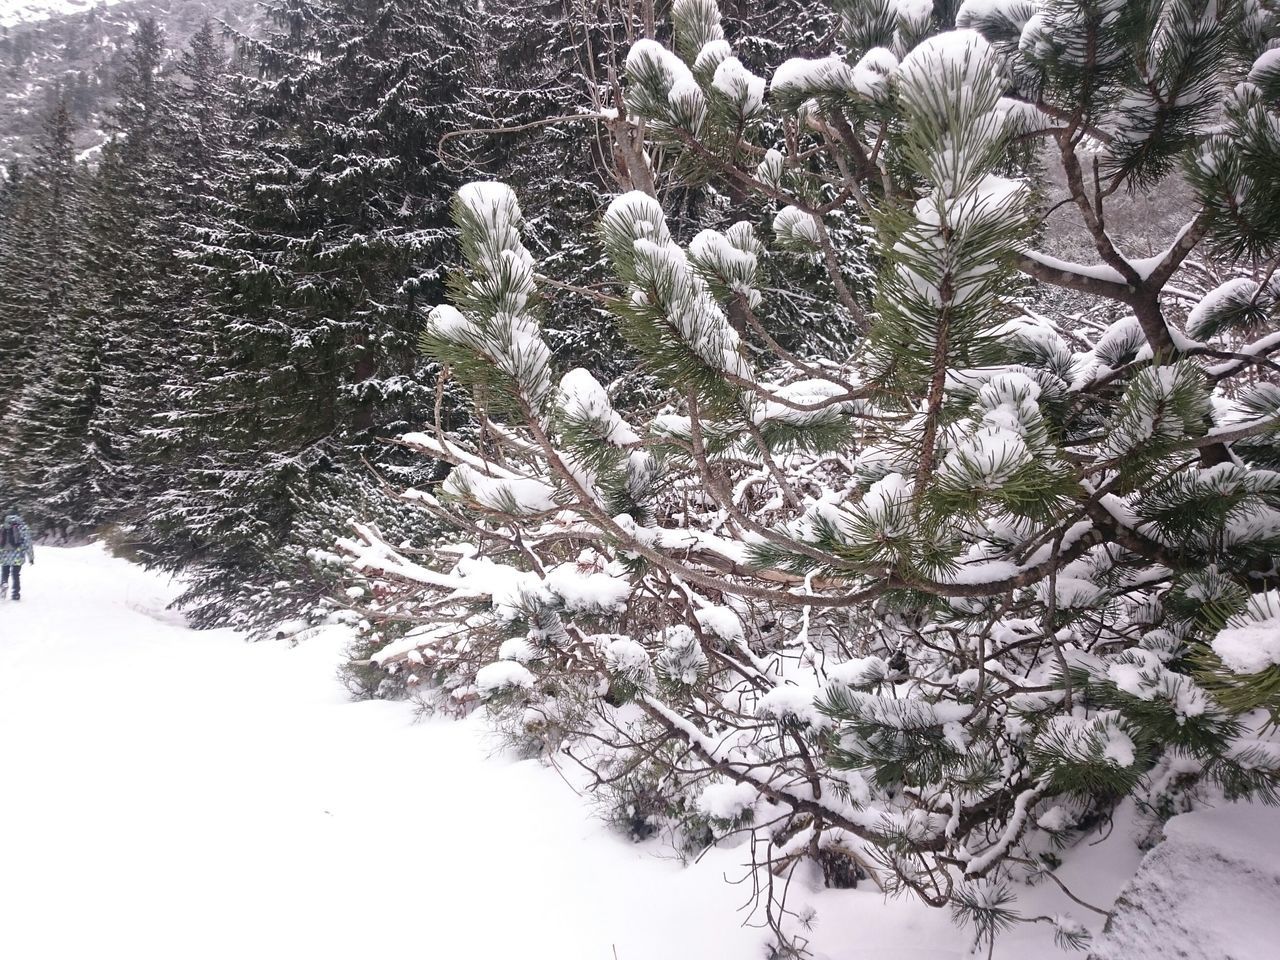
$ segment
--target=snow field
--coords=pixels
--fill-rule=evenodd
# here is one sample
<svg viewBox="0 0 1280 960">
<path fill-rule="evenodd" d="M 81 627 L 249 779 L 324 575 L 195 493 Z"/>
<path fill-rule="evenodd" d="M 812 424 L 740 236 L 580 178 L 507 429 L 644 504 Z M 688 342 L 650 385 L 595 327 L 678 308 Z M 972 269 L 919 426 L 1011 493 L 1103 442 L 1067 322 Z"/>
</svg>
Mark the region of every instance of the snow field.
<svg viewBox="0 0 1280 960">
<path fill-rule="evenodd" d="M 744 924 L 751 883 L 741 883 L 745 850 L 716 849 L 686 869 L 659 842 L 632 845 L 602 823 L 553 768 L 502 756 L 479 715 L 462 722 L 418 721 L 407 703 L 351 702 L 335 677 L 346 637 L 327 630 L 296 645 L 248 642 L 230 631 L 194 632 L 165 608 L 172 585 L 94 547 L 38 550 L 38 565 L 25 569 L 23 601 L 0 603 L 0 956 L 6 960 L 166 960 L 391 957 L 509 960 L 750 960 L 764 956 L 765 931 Z M 908 900 L 885 901 L 868 884 L 854 891 L 820 890 L 796 878 L 789 907 L 818 912 L 810 943 L 816 960 L 954 960 L 967 956 L 968 940 L 944 914 Z M 1059 875 L 1086 899 L 1109 906 L 1142 857 L 1119 826 L 1106 842 L 1071 851 Z M 1025 927 L 999 941 L 999 960 L 1054 960 L 1061 956 L 1045 927 Z M 1021 894 L 1025 913 L 1071 913 L 1097 930 L 1100 917 L 1082 914 L 1048 885 Z"/>
<path fill-rule="evenodd" d="M 1171 819 L 1165 829 L 1166 841 L 1152 850 L 1125 891 L 1109 936 L 1090 960 L 1166 960 L 1170 957 L 1257 960 L 1274 957 L 1280 940 L 1280 817 L 1272 808 L 1241 806 L 1190 813 Z"/>
<path fill-rule="evenodd" d="M 291 648 L 281 643 L 248 644 L 230 631 L 191 632 L 163 608 L 172 590 L 159 578 L 86 547 L 38 550 L 38 564 L 25 570 L 23 601 L 0 605 L 0 956 L 10 960 L 263 958 L 438 957 L 508 960 L 652 960 L 687 957 L 703 960 L 740 960 L 761 956 L 762 931 L 738 925 L 746 888 L 724 883 L 723 875 L 741 876 L 740 856 L 725 850 L 690 871 L 663 856 L 660 844 L 631 845 L 600 823 L 551 768 L 498 757 L 480 719 L 418 722 L 406 703 L 351 702 L 335 677 L 344 637 L 331 631 Z M 859 895 L 883 924 L 905 913 L 917 928 L 920 960 L 958 956 L 945 917 L 896 903 L 882 916 L 876 894 Z"/>
</svg>

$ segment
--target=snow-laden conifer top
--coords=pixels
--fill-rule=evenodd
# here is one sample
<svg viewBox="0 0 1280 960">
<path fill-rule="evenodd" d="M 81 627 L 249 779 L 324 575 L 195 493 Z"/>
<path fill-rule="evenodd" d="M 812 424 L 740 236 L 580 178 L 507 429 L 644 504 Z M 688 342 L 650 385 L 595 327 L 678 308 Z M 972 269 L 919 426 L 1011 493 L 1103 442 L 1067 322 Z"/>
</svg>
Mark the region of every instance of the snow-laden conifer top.
<svg viewBox="0 0 1280 960">
<path fill-rule="evenodd" d="M 905 96 L 921 101 L 929 93 L 936 95 L 940 84 L 947 83 L 955 76 L 962 90 L 981 81 L 990 81 L 995 71 L 994 53 L 988 41 L 976 30 L 961 29 L 935 35 L 921 42 L 901 62 L 896 76 Z"/>
</svg>

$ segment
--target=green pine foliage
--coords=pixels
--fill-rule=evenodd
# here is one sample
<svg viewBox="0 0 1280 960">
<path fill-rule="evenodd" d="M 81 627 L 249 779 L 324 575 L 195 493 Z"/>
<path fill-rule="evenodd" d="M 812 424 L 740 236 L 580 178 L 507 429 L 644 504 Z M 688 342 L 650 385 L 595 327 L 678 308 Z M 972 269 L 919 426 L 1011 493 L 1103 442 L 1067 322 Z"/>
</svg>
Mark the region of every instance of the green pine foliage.
<svg viewBox="0 0 1280 960">
<path fill-rule="evenodd" d="M 198 626 L 340 616 L 360 624 L 360 688 L 411 692 L 455 712 L 486 704 L 511 734 L 537 750 L 564 745 L 613 788 L 607 802 L 636 837 L 668 830 L 686 851 L 743 830 L 778 872 L 813 858 L 828 878 L 863 879 L 949 909 L 981 949 L 1016 922 L 1051 922 L 1061 944 L 1084 945 L 1077 921 L 1023 915 L 1014 892 L 1130 799 L 1155 819 L 1206 800 L 1278 797 L 1280 699 L 1280 388 L 1276 384 L 1280 240 L 1280 14 L 1272 0 L 841 0 L 820 11 L 799 0 L 614 6 L 579 0 L 447 4 L 404 0 L 274 0 L 264 34 L 223 40 L 210 24 L 175 58 L 153 23 L 140 23 L 119 75 L 106 144 L 77 161 L 68 107 L 53 110 L 34 160 L 6 175 L 0 195 L 0 489 L 47 533 L 108 532 L 147 562 L 186 576 L 183 603 Z M 1112 228 L 1125 196 L 1168 186 L 1188 196 L 1185 224 L 1138 250 Z"/>
<path fill-rule="evenodd" d="M 481 434 L 413 434 L 410 446 L 456 465 L 446 484 L 420 502 L 459 531 L 430 550 L 404 550 L 367 528 L 344 545 L 375 597 L 366 609 L 368 664 L 458 710 L 479 702 L 538 742 L 573 740 L 575 758 L 605 776 L 679 745 L 665 772 L 665 826 L 704 843 L 709 823 L 770 824 L 756 836 L 773 865 L 839 845 L 874 882 L 949 908 L 981 949 L 1016 922 L 1050 923 L 1061 945 L 1086 944 L 1078 921 L 1022 914 L 1013 892 L 1048 847 L 1083 839 L 1128 797 L 1156 817 L 1209 797 L 1277 799 L 1277 540 L 1275 326 L 1276 202 L 1262 165 L 1280 165 L 1271 71 L 1280 25 L 1273 3 L 844 2 L 834 5 L 842 46 L 774 63 L 768 79 L 741 62 L 712 0 L 676 0 L 667 27 L 633 41 L 625 55 L 620 103 L 633 127 L 608 126 L 621 156 L 642 123 L 647 171 L 604 208 L 598 229 L 611 277 L 602 300 L 654 388 L 643 402 L 558 358 L 548 340 L 565 286 L 531 246 L 519 184 L 469 183 L 454 206 L 465 267 L 430 318 L 423 347 L 474 393 Z M 1118 193 L 1166 183 L 1191 185 L 1187 225 L 1141 253 L 1118 246 L 1106 223 Z M 812 269 L 823 273 L 846 352 L 792 349 L 773 334 Z M 1177 286 L 1193 251 L 1251 257 L 1218 289 Z M 694 192 L 725 197 L 736 219 L 693 232 L 685 215 Z M 1043 251 L 1069 228 L 1087 239 L 1099 262 L 1071 263 Z M 1055 312 L 1054 291 L 1068 291 L 1085 312 Z M 378 621 L 395 616 L 395 637 L 378 649 Z M 716 818 L 693 814 L 701 790 Z M 849 276 L 851 256 L 876 272 Z M 1063 192 L 1056 217 L 1043 196 Z"/>
</svg>

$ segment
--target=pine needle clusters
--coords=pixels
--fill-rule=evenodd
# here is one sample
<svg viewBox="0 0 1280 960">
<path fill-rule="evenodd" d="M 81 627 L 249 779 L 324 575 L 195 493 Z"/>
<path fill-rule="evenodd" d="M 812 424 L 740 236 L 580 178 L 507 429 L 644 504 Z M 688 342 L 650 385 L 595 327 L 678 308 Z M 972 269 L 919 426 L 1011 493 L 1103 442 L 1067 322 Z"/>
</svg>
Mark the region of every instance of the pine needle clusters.
<svg viewBox="0 0 1280 960">
<path fill-rule="evenodd" d="M 982 946 L 1015 922 L 1051 922 L 1061 944 L 1082 946 L 1088 937 L 1077 920 L 1020 914 L 1010 881 L 1051 867 L 1053 849 L 1080 838 L 1130 796 L 1155 818 L 1212 796 L 1277 798 L 1280 665 L 1278 409 L 1274 370 L 1279 202 L 1261 164 L 1280 170 L 1277 13 L 1269 3 L 969 0 L 947 30 L 930 5 L 894 0 L 838 3 L 843 45 L 829 57 L 787 60 L 766 84 L 736 59 L 712 0 L 676 0 L 673 46 L 639 39 L 625 62 L 625 111 L 655 147 L 681 153 L 672 176 L 722 183 L 773 205 L 772 215 L 677 242 L 658 194 L 625 192 L 603 213 L 601 231 L 615 279 L 606 307 L 666 396 L 658 409 L 632 409 L 582 369 L 561 376 L 549 418 L 540 404 L 549 356 L 530 325 L 518 376 L 491 334 L 428 338 L 427 346 L 508 417 L 490 424 L 491 446 L 464 448 L 442 433 L 405 439 L 470 479 L 412 496 L 460 526 L 459 543 L 410 558 L 367 528 L 345 544 L 357 570 L 388 592 L 381 614 L 422 618 L 423 630 L 376 653 L 374 661 L 456 705 L 482 700 L 509 723 L 592 768 L 604 790 L 642 766 L 661 784 L 653 818 L 693 845 L 739 830 L 753 831 L 772 866 L 850 849 L 862 875 L 951 909 Z M 477 217 L 467 196 L 504 187 L 468 186 L 455 212 L 469 268 L 453 289 L 468 332 L 518 325 L 529 271 L 513 215 Z M 778 280 L 763 281 L 762 265 L 798 252 L 828 266 L 841 308 L 863 331 L 843 357 L 788 351 L 769 336 Z M 1179 175 L 1195 188 L 1187 223 L 1154 258 L 1127 256 L 1106 231 L 1108 198 Z M 1035 172 L 1009 166 L 1027 142 L 1061 168 L 1071 209 L 1100 262 L 1069 263 L 1040 250 L 1053 223 L 1036 197 Z M 1204 293 L 1181 330 L 1167 284 L 1198 246 L 1254 258 L 1248 273 Z M 879 272 L 871 298 L 844 287 L 828 221 L 838 212 L 863 222 Z M 1107 305 L 1115 319 L 1091 338 L 1062 318 L 1027 310 L 1030 299 L 1056 287 Z M 499 684 L 477 680 L 493 661 L 521 666 Z M 491 267 L 499 248 L 522 264 L 508 275 Z"/>
<path fill-rule="evenodd" d="M 950 909 L 982 948 L 1015 923 L 1049 923 L 1063 945 L 1085 944 L 1078 920 L 1025 915 L 1014 893 L 1131 799 L 1154 820 L 1220 797 L 1276 798 L 1280 763 L 1280 367 L 1280 20 L 1273 0 L 835 0 L 832 36 L 764 69 L 757 49 L 711 0 L 673 0 L 669 26 L 641 17 L 608 27 L 628 48 L 590 61 L 591 99 L 546 125 L 572 137 L 620 186 L 590 224 L 544 209 L 551 188 L 458 175 L 444 148 L 467 124 L 466 58 L 477 42 L 460 14 L 430 18 L 402 0 L 359 5 L 280 0 L 277 32 L 240 50 L 257 74 L 228 77 L 212 33 L 203 34 L 181 86 L 154 87 L 160 38 L 143 35 L 97 178 L 76 168 L 66 115 L 53 115 L 31 180 L 1 191 L 3 328 L 3 494 L 33 499 L 54 527 L 118 522 L 167 565 L 208 564 L 193 596 L 218 623 L 236 592 L 271 599 L 265 576 L 335 568 L 330 531 L 361 518 L 340 549 L 356 580 L 347 596 L 370 652 L 361 667 L 456 712 L 484 704 L 523 745 L 580 762 L 633 836 L 665 831 L 687 850 L 746 836 L 760 864 L 766 916 L 788 935 L 782 878 L 804 870 L 830 883 L 870 882 Z M 1115 212 L 1128 195 L 1171 187 L 1188 195 L 1184 223 L 1141 251 L 1116 240 Z M 620 347 L 568 352 L 587 320 Z M 353 481 L 366 454 L 405 489 Z M 73 263 L 92 263 L 97 286 L 60 285 Z M 34 349 L 35 316 L 59 349 Z M 187 191 L 179 171 L 199 167 L 209 178 Z M 174 284 L 160 283 L 150 260 L 173 265 Z"/>
</svg>

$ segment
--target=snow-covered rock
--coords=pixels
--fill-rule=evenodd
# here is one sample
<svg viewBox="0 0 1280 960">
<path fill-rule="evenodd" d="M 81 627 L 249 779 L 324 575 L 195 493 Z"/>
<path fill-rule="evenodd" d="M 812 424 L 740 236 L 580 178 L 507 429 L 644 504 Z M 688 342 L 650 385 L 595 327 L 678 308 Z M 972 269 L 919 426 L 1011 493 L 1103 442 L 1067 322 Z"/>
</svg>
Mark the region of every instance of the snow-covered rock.
<svg viewBox="0 0 1280 960">
<path fill-rule="evenodd" d="M 1271 960 L 1280 948 L 1280 810 L 1251 806 L 1230 806 L 1176 816 L 1165 826 L 1165 839 L 1150 852 L 1118 899 L 1112 918 L 1089 960 Z"/>
</svg>

